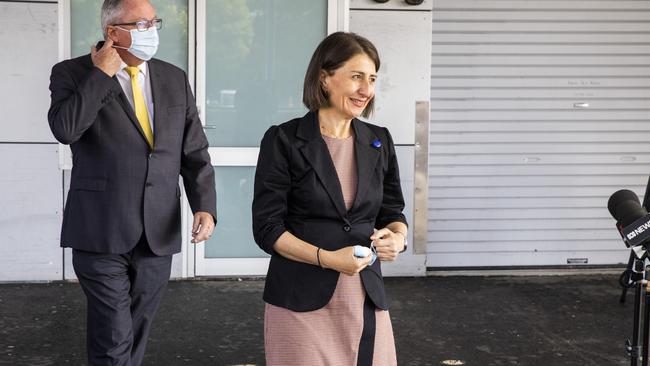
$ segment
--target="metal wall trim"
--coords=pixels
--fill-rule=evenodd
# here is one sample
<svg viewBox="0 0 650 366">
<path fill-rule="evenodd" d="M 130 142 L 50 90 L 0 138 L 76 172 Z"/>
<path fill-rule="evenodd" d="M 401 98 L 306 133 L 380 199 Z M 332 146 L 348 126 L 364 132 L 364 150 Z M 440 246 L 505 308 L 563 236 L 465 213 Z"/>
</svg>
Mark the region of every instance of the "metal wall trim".
<svg viewBox="0 0 650 366">
<path fill-rule="evenodd" d="M 413 239 L 413 254 L 426 254 L 427 245 L 428 225 L 428 171 L 430 108 L 430 101 L 416 101 L 415 106 L 415 146 L 414 151 L 415 159 L 414 192 L 414 217 L 412 225 Z"/>
</svg>

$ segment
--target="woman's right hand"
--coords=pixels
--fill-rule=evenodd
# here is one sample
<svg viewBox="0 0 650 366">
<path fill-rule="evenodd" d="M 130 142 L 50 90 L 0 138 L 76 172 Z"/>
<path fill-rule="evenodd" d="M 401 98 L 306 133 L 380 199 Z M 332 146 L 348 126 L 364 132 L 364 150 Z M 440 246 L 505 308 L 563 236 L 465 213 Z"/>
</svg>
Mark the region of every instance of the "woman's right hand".
<svg viewBox="0 0 650 366">
<path fill-rule="evenodd" d="M 350 276 L 358 273 L 371 263 L 372 255 L 364 258 L 359 258 L 354 256 L 354 246 L 350 246 L 334 251 L 321 250 L 320 255 L 321 265 L 325 268 L 332 269 Z"/>
</svg>

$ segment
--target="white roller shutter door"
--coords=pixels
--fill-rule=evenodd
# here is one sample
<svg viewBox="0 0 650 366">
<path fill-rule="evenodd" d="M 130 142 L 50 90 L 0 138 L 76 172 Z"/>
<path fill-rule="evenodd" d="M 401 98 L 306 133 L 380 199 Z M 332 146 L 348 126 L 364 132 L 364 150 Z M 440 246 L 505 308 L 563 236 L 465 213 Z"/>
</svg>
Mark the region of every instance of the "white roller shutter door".
<svg viewBox="0 0 650 366">
<path fill-rule="evenodd" d="M 650 169 L 650 1 L 528 1 L 447 0 L 434 2 L 432 58 L 427 267 L 567 265 L 575 263 L 602 264 L 627 262 L 628 252 L 617 233 L 606 206 L 609 195 L 621 188 L 633 189 L 642 198 Z"/>
</svg>

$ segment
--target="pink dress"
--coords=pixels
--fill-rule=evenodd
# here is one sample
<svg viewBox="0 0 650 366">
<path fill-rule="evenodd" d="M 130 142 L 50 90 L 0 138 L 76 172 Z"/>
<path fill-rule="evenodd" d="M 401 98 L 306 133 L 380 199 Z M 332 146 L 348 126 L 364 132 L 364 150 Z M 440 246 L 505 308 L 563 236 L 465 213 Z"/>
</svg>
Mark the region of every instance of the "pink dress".
<svg viewBox="0 0 650 366">
<path fill-rule="evenodd" d="M 392 327 L 388 311 L 374 308 L 374 324 L 368 324 L 364 324 L 364 303 L 366 299 L 365 291 L 359 275 L 351 276 L 340 274 L 333 297 L 324 308 L 307 312 L 296 312 L 269 304 L 265 305 L 265 345 L 266 361 L 268 366 L 350 366 L 371 364 L 374 366 L 392 366 L 397 365 Z M 354 137 L 339 139 L 323 136 L 335 166 L 341 186 L 346 207 L 348 211 L 354 201 L 357 189 L 357 172 L 354 151 Z M 367 338 L 368 333 L 371 344 L 375 346 L 369 348 Z M 365 325 L 366 334 L 362 342 Z M 360 356 L 368 353 L 371 357 Z M 372 331 L 374 325 L 374 341 Z M 371 363 L 367 361 L 372 358 Z"/>
</svg>

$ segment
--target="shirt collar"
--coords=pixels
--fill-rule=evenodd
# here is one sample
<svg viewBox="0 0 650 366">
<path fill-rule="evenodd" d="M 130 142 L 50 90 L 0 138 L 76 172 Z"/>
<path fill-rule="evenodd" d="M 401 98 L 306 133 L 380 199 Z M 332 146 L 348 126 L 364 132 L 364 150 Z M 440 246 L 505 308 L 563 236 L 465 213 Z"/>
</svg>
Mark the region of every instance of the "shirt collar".
<svg viewBox="0 0 650 366">
<path fill-rule="evenodd" d="M 146 65 L 149 64 L 145 61 L 146 62 L 142 62 L 138 67 L 141 73 L 146 77 L 147 75 L 148 66 Z M 127 64 L 122 61 L 120 70 L 126 73 L 127 72 L 123 69 L 128 66 Z"/>
</svg>

